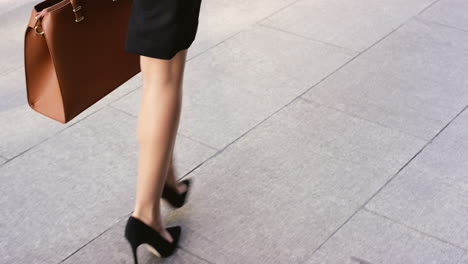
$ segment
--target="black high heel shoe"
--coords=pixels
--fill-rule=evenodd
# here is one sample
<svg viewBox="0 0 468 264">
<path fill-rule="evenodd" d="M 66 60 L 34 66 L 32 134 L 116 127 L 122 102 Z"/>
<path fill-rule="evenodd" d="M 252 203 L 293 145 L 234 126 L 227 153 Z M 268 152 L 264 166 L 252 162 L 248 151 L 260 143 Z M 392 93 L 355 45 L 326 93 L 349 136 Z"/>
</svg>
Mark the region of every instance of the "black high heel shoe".
<svg viewBox="0 0 468 264">
<path fill-rule="evenodd" d="M 125 230 L 125 237 L 131 245 L 132 250 L 135 264 L 138 264 L 137 253 L 137 249 L 139 245 L 146 243 L 149 250 L 154 254 L 159 257 L 163 258 L 167 257 L 173 254 L 177 247 L 180 236 L 181 230 L 181 226 L 175 226 L 167 228 L 166 229 L 171 235 L 173 239 L 173 243 L 170 243 L 155 230 L 149 226 L 139 219 L 132 216 L 131 215 L 128 219 Z"/>
<path fill-rule="evenodd" d="M 187 187 L 185 192 L 181 194 L 177 194 L 179 193 L 171 187 L 169 185 L 165 184 L 163 189 L 162 198 L 169 202 L 172 207 L 178 208 L 182 207 L 185 203 L 187 195 L 189 191 L 191 183 L 191 179 L 186 179 L 180 183 L 184 183 Z"/>
</svg>

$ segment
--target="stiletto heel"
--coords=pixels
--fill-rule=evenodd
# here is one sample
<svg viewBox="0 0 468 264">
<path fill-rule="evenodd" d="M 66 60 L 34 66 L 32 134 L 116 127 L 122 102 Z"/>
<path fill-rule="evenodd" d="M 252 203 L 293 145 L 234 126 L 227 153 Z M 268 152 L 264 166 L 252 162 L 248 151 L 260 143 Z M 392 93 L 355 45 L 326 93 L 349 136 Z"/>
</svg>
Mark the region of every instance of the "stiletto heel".
<svg viewBox="0 0 468 264">
<path fill-rule="evenodd" d="M 137 247 L 133 247 L 133 244 L 132 246 L 132 250 L 134 259 L 134 263 L 137 264 L 138 264 L 137 253 Z"/>
<path fill-rule="evenodd" d="M 180 236 L 181 230 L 181 226 L 175 226 L 167 228 L 166 229 L 171 235 L 174 241 L 171 243 L 165 239 L 155 230 L 137 218 L 130 216 L 127 221 L 125 229 L 125 237 L 130 244 L 132 249 L 135 264 L 138 264 L 137 253 L 137 248 L 142 244 L 147 244 L 148 249 L 155 255 L 162 258 L 165 258 L 173 254 L 177 247 Z M 159 254 L 160 256 L 156 255 Z"/>
<path fill-rule="evenodd" d="M 166 184 L 164 185 L 163 192 L 161 197 L 168 201 L 171 206 L 177 208 L 178 208 L 182 207 L 185 203 L 191 184 L 191 179 L 187 179 L 180 182 L 183 183 L 188 187 L 184 193 L 180 194 L 175 190 L 173 188 Z"/>
</svg>

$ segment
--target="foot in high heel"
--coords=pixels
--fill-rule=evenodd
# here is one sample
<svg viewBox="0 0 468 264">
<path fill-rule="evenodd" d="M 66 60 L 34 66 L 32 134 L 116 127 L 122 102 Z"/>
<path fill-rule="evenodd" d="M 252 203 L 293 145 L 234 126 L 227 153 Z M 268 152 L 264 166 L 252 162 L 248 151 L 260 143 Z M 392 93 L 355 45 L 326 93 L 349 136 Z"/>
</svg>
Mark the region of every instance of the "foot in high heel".
<svg viewBox="0 0 468 264">
<path fill-rule="evenodd" d="M 169 232 L 173 239 L 173 242 L 171 243 L 165 239 L 154 229 L 139 219 L 131 215 L 128 219 L 125 229 L 125 237 L 130 244 L 132 249 L 135 264 L 138 264 L 137 254 L 137 250 L 138 246 L 142 244 L 146 244 L 148 249 L 154 254 L 159 257 L 164 258 L 168 257 L 174 253 L 177 247 L 180 236 L 181 230 L 181 226 L 173 226 L 165 229 Z"/>
<path fill-rule="evenodd" d="M 180 182 L 184 184 L 187 186 L 186 191 L 180 194 L 170 186 L 166 184 L 164 186 L 163 192 L 161 197 L 168 201 L 171 206 L 176 208 L 180 208 L 181 207 L 185 204 L 191 184 L 191 179 L 187 179 Z"/>
</svg>

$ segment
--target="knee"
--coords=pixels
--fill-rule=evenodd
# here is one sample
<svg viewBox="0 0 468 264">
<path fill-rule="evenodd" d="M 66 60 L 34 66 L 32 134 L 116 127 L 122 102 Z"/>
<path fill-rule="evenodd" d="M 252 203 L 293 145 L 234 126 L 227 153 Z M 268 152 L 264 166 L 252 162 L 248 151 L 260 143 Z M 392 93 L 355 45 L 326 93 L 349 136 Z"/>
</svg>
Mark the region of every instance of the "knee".
<svg viewBox="0 0 468 264">
<path fill-rule="evenodd" d="M 163 75 L 159 74 L 155 74 L 155 75 L 148 78 L 143 82 L 143 89 L 149 91 L 156 91 L 160 92 L 168 90 L 172 90 L 176 89 L 180 86 L 180 82 L 179 78 L 178 78 L 172 74 L 167 74 Z"/>
</svg>

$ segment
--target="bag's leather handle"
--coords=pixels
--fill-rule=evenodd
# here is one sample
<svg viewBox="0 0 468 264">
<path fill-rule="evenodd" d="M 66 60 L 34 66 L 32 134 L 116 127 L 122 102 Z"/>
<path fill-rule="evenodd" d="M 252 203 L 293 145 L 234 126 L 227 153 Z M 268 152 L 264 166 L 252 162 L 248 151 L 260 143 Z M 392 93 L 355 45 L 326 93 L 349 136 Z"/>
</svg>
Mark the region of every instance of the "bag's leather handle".
<svg viewBox="0 0 468 264">
<path fill-rule="evenodd" d="M 38 35 L 43 35 L 44 31 L 42 30 L 41 21 L 43 16 L 49 11 L 47 7 L 46 9 L 44 9 L 39 12 L 33 14 L 30 19 L 28 26 L 29 27 L 33 28 Z M 70 3 L 72 7 L 72 11 L 74 12 L 75 16 L 75 22 L 79 22 L 83 20 L 84 18 L 82 11 L 82 7 L 81 4 L 83 0 L 64 0 L 56 7 L 61 7 L 66 5 Z M 116 2 L 119 0 L 112 0 L 112 2 Z"/>
</svg>

